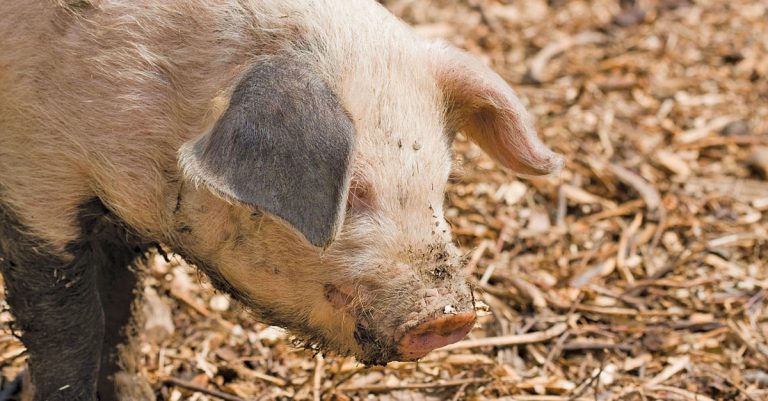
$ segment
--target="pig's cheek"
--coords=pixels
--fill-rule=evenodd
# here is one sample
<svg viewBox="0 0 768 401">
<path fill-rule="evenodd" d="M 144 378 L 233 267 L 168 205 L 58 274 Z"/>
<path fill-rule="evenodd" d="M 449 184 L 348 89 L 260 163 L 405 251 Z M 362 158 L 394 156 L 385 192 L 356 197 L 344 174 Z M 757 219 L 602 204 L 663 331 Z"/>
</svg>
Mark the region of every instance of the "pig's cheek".
<svg viewBox="0 0 768 401">
<path fill-rule="evenodd" d="M 324 296 L 326 300 L 335 309 L 343 309 L 350 310 L 354 300 L 355 300 L 355 296 L 361 296 L 364 291 L 361 287 L 355 287 L 350 285 L 326 283 L 324 286 Z"/>
</svg>

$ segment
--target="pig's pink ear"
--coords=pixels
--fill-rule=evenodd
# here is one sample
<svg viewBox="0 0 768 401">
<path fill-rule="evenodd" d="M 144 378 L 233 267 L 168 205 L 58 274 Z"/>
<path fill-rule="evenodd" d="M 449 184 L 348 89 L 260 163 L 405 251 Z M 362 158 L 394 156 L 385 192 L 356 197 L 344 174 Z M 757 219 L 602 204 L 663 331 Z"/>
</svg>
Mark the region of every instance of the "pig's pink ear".
<svg viewBox="0 0 768 401">
<path fill-rule="evenodd" d="M 355 130 L 351 120 L 333 92 L 320 76 L 292 59 L 276 57 L 255 64 L 243 77 L 233 91 L 228 108 L 208 133 L 182 146 L 179 156 L 180 163 L 187 177 L 205 185 L 218 195 L 230 201 L 243 203 L 263 210 L 279 217 L 295 228 L 312 244 L 319 247 L 326 247 L 334 238 L 342 223 L 349 189 L 349 166 L 352 154 Z"/>
<path fill-rule="evenodd" d="M 451 130 L 462 132 L 498 162 L 504 166 L 520 174 L 534 176 L 547 175 L 558 171 L 563 166 L 563 158 L 549 149 L 539 140 L 529 115 L 512 89 L 500 76 L 464 52 L 444 44 L 438 44 L 433 48 L 431 64 L 440 87 L 444 95 L 447 119 Z"/>
</svg>

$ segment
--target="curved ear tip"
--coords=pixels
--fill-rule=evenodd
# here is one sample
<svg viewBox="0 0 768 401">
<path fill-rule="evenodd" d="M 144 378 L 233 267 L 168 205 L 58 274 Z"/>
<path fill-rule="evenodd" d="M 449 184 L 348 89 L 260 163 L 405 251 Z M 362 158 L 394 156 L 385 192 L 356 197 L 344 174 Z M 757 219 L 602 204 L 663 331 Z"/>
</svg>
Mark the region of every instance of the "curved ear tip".
<svg viewBox="0 0 768 401">
<path fill-rule="evenodd" d="M 323 249 L 327 249 L 338 237 L 342 221 L 337 221 L 334 225 L 326 224 L 321 224 L 316 227 L 309 227 L 305 224 L 297 226 L 288 222 L 289 226 L 298 231 L 298 232 L 308 243 L 317 248 Z"/>
<path fill-rule="evenodd" d="M 551 175 L 558 174 L 564 167 L 566 159 L 563 155 L 556 153 L 552 152 L 550 158 L 549 156 L 549 161 L 545 170 L 547 175 Z"/>
<path fill-rule="evenodd" d="M 522 165 L 515 169 L 520 175 L 525 176 L 533 177 L 550 176 L 558 174 L 563 168 L 565 164 L 565 157 L 557 153 L 550 151 L 535 160 L 528 160 Z"/>
<path fill-rule="evenodd" d="M 311 233 L 309 234 L 303 234 L 306 240 L 312 245 L 317 248 L 325 249 L 328 248 L 335 238 L 334 233 L 329 233 L 317 234 Z"/>
</svg>

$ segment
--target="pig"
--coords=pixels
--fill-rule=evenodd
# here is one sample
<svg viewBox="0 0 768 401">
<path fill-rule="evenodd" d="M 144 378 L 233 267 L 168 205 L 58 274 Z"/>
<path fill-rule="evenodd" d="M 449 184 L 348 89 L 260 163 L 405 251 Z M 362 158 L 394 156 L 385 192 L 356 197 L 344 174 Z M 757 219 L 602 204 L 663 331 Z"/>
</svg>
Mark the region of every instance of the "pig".
<svg viewBox="0 0 768 401">
<path fill-rule="evenodd" d="M 557 172 L 563 159 L 540 142 L 530 117 L 509 85 L 489 68 L 451 45 L 422 38 L 373 0 L 4 0 L 0 5 L 0 267 L 15 325 L 28 352 L 28 387 L 33 400 L 108 400 L 126 398 L 115 378 L 126 365 L 119 351 L 137 328 L 131 323 L 140 275 L 135 263 L 154 245 L 163 244 L 199 268 L 216 287 L 247 307 L 258 321 L 285 327 L 315 349 L 353 356 L 366 365 L 415 360 L 468 334 L 475 321 L 473 297 L 462 270 L 462 257 L 452 240 L 443 205 L 452 161 L 451 143 L 460 131 L 503 166 L 527 177 Z"/>
</svg>

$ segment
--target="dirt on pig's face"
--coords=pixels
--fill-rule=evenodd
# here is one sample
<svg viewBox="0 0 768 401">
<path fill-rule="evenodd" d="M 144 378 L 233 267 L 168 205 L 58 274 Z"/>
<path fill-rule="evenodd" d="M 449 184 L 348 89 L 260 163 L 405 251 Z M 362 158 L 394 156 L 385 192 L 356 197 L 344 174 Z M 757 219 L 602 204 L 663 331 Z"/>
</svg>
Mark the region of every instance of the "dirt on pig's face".
<svg viewBox="0 0 768 401">
<path fill-rule="evenodd" d="M 462 257 L 452 242 L 450 228 L 443 215 L 446 182 L 451 168 L 450 142 L 440 130 L 434 129 L 435 135 L 425 138 L 417 132 L 397 133 L 376 127 L 357 138 L 344 221 L 334 241 L 325 249 L 312 246 L 290 225 L 267 213 L 223 201 L 202 187 L 184 186 L 177 215 L 182 227 L 177 227 L 181 247 L 210 275 L 217 286 L 233 294 L 253 311 L 259 321 L 287 328 L 307 345 L 341 354 L 352 354 L 365 364 L 381 364 L 394 360 L 416 360 L 433 349 L 461 339 L 474 324 L 473 298 L 463 271 Z"/>
<path fill-rule="evenodd" d="M 388 223 L 370 220 L 370 216 L 359 216 L 350 222 L 350 235 L 372 239 L 365 250 L 349 242 L 331 252 L 344 262 L 347 277 L 330 277 L 324 285 L 324 300 L 316 313 L 321 326 L 336 328 L 338 335 L 330 346 L 339 349 L 350 348 L 359 360 L 367 364 L 381 364 L 393 360 L 414 360 L 423 356 L 432 349 L 461 339 L 474 323 L 473 300 L 463 272 L 461 259 L 453 245 L 436 235 L 433 241 L 398 243 L 396 238 L 388 238 L 376 245 L 375 237 L 383 239 L 382 232 L 395 229 L 395 227 L 381 228 Z M 430 326 L 430 322 L 454 318 L 459 315 L 460 324 L 454 323 L 433 339 L 423 335 L 425 344 L 414 344 L 409 340 L 418 327 Z"/>
<path fill-rule="evenodd" d="M 324 251 L 308 244 L 284 223 L 270 216 L 225 203 L 210 195 L 196 190 L 188 194 L 189 206 L 200 197 L 207 207 L 196 209 L 195 218 L 187 220 L 184 238 L 186 249 L 194 249 L 194 261 L 210 275 L 217 287 L 231 293 L 248 307 L 259 321 L 287 328 L 307 345 L 341 354 L 352 354 L 365 364 L 381 364 L 394 360 L 416 360 L 434 348 L 458 340 L 468 332 L 474 320 L 473 299 L 464 275 L 462 259 L 450 239 L 449 227 L 442 218 L 439 205 L 424 204 L 423 211 L 403 210 L 393 218 L 384 213 L 349 208 L 347 220 L 337 240 Z M 403 344 L 409 333 L 434 321 L 449 320 L 455 316 L 461 319 L 433 338 L 425 337 L 421 343 Z M 419 230 L 424 236 L 417 239 Z"/>
</svg>

